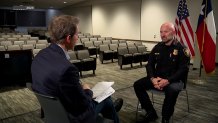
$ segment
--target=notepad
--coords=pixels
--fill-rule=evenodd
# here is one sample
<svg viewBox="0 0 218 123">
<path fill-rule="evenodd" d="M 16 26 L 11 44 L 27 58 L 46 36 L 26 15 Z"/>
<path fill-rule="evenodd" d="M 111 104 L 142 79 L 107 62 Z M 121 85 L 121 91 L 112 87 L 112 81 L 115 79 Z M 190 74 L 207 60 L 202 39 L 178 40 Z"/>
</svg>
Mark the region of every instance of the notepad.
<svg viewBox="0 0 218 123">
<path fill-rule="evenodd" d="M 112 95 L 115 91 L 111 86 L 115 83 L 114 82 L 110 82 L 102 81 L 104 82 L 99 82 L 91 89 L 93 92 L 93 99 L 97 102 L 99 103 L 108 97 Z"/>
</svg>

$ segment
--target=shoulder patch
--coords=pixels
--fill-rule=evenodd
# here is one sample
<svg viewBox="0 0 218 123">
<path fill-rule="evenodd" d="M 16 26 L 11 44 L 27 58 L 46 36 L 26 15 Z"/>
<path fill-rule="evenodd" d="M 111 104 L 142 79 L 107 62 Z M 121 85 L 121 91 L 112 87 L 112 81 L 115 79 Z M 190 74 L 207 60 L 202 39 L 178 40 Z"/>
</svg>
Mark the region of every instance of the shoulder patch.
<svg viewBox="0 0 218 123">
<path fill-rule="evenodd" d="M 190 53 L 188 49 L 186 48 L 183 49 L 184 54 L 188 57 L 190 57 Z"/>
</svg>

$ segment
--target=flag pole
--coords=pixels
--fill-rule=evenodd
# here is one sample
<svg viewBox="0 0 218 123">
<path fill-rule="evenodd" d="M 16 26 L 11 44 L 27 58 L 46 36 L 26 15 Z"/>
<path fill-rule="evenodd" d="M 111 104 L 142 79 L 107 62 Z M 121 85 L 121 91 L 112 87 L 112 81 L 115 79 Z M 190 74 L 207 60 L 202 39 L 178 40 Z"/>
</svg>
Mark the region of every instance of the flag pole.
<svg viewBox="0 0 218 123">
<path fill-rule="evenodd" d="M 199 77 L 201 77 L 201 73 L 202 69 L 201 71 L 202 67 L 202 59 L 200 62 L 200 68 Z"/>
<path fill-rule="evenodd" d="M 201 77 L 201 73 L 202 63 L 202 54 L 204 51 L 204 46 L 205 38 L 204 40 L 205 36 L 205 31 L 206 21 L 205 18 L 206 20 L 206 16 L 207 12 L 206 14 L 207 10 L 207 0 L 205 0 L 206 3 L 205 4 L 204 17 L 203 21 L 205 21 L 204 23 L 203 29 L 203 33 L 202 44 L 200 52 L 201 56 L 200 69 L 199 73 L 199 77 Z"/>
</svg>

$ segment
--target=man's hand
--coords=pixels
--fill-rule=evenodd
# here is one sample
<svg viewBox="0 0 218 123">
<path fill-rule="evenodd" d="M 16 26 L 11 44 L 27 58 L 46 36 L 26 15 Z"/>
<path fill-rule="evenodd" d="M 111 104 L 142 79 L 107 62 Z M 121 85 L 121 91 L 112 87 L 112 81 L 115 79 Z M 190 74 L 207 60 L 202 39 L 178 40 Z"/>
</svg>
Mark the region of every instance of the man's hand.
<svg viewBox="0 0 218 123">
<path fill-rule="evenodd" d="M 85 89 L 91 89 L 89 85 L 87 84 L 82 84 L 82 88 Z"/>
<path fill-rule="evenodd" d="M 169 82 L 167 79 L 161 79 L 158 83 L 158 84 L 161 89 L 161 90 L 170 83 Z"/>
<path fill-rule="evenodd" d="M 159 77 L 156 78 L 152 78 L 151 80 L 154 86 L 154 88 L 159 89 L 157 90 L 161 90 L 160 86 L 159 85 L 159 81 L 161 81 L 163 79 Z"/>
</svg>

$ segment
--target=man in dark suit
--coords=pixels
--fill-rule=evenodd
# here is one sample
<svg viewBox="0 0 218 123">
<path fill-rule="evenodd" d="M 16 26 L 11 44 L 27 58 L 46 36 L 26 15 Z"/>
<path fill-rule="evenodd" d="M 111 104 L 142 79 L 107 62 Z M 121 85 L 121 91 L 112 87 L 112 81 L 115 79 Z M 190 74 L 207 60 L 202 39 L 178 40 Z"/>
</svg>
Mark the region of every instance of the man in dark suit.
<svg viewBox="0 0 218 123">
<path fill-rule="evenodd" d="M 114 123 L 119 123 L 119 119 L 116 111 L 120 110 L 122 106 L 122 99 L 119 99 L 115 105 L 113 103 L 110 97 L 106 99 L 100 103 L 93 101 L 92 97 L 93 93 L 90 89 L 90 86 L 87 84 L 81 84 L 79 78 L 79 74 L 78 70 L 74 65 L 69 62 L 69 56 L 67 52 L 69 49 L 73 49 L 73 47 L 78 39 L 78 26 L 77 26 L 79 22 L 78 18 L 72 16 L 66 15 L 61 15 L 53 18 L 49 26 L 50 37 L 52 43 L 46 48 L 40 51 L 33 60 L 31 68 L 32 76 L 32 86 L 33 90 L 39 93 L 46 95 L 58 97 L 68 113 L 70 118 L 72 122 L 79 123 L 96 123 L 96 117 L 100 112 L 105 117 L 114 120 Z"/>
<path fill-rule="evenodd" d="M 158 117 L 154 108 L 146 91 L 150 89 L 155 89 L 160 91 L 164 91 L 165 97 L 162 109 L 162 123 L 169 123 L 171 117 L 174 111 L 174 107 L 179 93 L 182 89 L 184 85 L 184 81 L 187 77 L 189 66 L 190 58 L 188 50 L 179 42 L 174 39 L 175 33 L 175 28 L 173 24 L 169 22 L 163 23 L 160 29 L 160 33 L 162 41 L 155 45 L 150 54 L 149 57 L 148 63 L 146 67 L 147 73 L 147 77 L 144 77 L 138 80 L 134 83 L 134 89 L 137 96 L 140 102 L 142 107 L 147 113 L 142 121 L 139 121 L 139 123 L 147 123 L 151 121 L 156 120 Z"/>
</svg>

